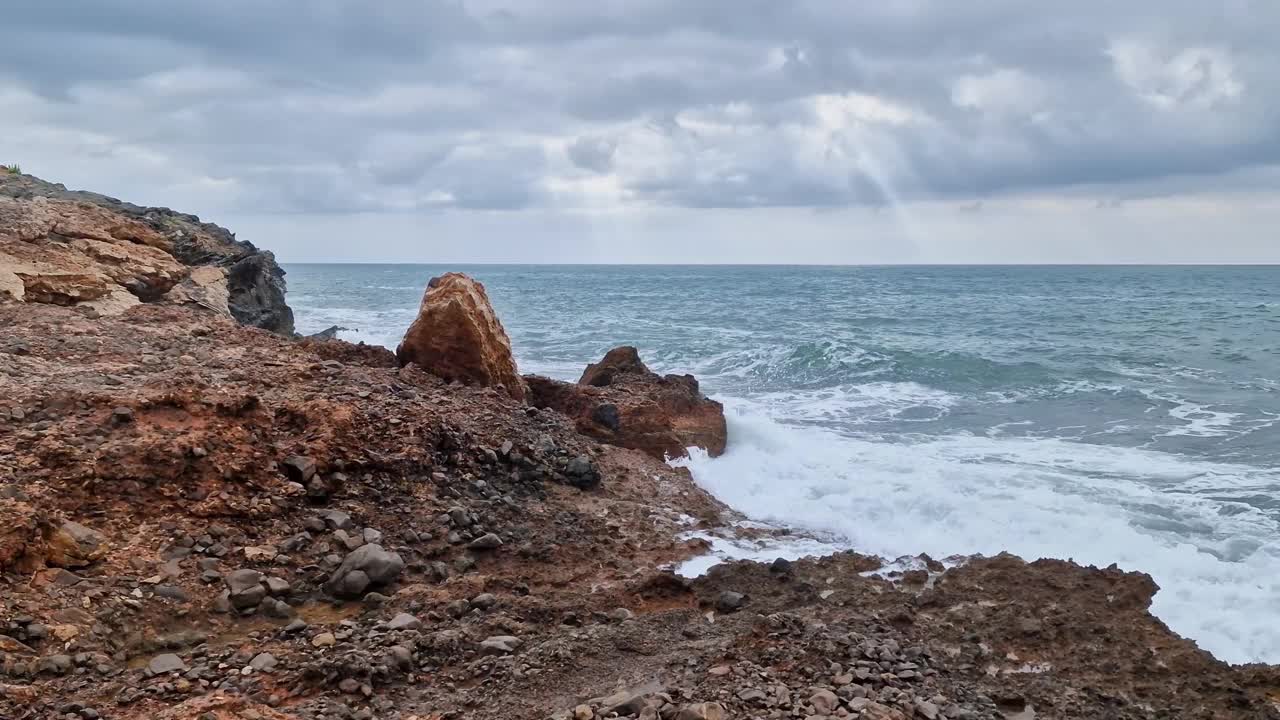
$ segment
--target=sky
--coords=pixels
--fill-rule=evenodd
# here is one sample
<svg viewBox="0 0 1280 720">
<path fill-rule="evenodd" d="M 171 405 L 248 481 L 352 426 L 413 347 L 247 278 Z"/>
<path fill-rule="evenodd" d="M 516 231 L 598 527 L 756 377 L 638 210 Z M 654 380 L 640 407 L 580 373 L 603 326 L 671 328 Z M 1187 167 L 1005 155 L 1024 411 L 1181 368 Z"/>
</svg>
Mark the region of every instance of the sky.
<svg viewBox="0 0 1280 720">
<path fill-rule="evenodd" d="M 1145 0 L 1033 3 L 1022 0 L 625 0 L 218 0 L 44 0 L 6 6 L 0 56 L 0 161 L 68 186 L 200 214 L 287 261 L 786 263 L 1280 262 L 1280 4 L 1274 0 Z"/>
</svg>

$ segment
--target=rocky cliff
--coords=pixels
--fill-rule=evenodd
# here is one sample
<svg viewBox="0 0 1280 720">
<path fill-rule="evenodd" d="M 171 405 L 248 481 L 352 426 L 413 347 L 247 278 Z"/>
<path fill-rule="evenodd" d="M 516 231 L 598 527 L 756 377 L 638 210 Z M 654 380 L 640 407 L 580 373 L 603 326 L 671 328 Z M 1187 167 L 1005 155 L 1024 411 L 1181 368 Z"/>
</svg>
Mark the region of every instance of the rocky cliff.
<svg viewBox="0 0 1280 720">
<path fill-rule="evenodd" d="M 284 273 L 270 253 L 238 240 L 227 229 L 166 208 L 142 207 L 96 193 L 77 191 L 27 175 L 0 173 L 0 294 L 21 302 L 81 306 L 101 314 L 117 314 L 138 303 L 196 303 L 230 315 L 243 324 L 287 335 L 294 331 L 293 313 L 286 303 Z"/>
</svg>

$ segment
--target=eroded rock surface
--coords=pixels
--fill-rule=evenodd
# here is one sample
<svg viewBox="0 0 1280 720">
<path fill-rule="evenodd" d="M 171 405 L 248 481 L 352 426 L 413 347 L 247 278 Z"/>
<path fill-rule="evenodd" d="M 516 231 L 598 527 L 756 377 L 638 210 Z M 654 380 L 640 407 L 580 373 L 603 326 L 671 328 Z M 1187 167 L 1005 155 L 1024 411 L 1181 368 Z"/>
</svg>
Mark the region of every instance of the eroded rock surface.
<svg viewBox="0 0 1280 720">
<path fill-rule="evenodd" d="M 0 296 L 12 301 L 84 307 L 100 315 L 118 315 L 141 303 L 190 303 L 234 317 L 238 322 L 288 335 L 293 332 L 293 315 L 285 301 L 284 274 L 269 252 L 261 251 L 222 228 L 165 208 L 141 207 L 93 193 L 76 191 L 26 175 L 0 173 Z"/>
<path fill-rule="evenodd" d="M 431 280 L 425 292 L 418 315 L 395 352 L 401 365 L 412 363 L 445 380 L 485 387 L 502 386 L 507 394 L 518 400 L 525 397 L 525 388 L 517 371 L 508 336 L 493 309 L 483 285 L 462 273 L 449 273 Z"/>
<path fill-rule="evenodd" d="M 727 429 L 722 405 L 702 395 L 697 379 L 690 375 L 658 375 L 649 370 L 634 347 L 624 346 L 610 350 L 601 361 L 588 367 L 576 385 L 538 376 L 526 376 L 530 405 L 558 411 L 573 419 L 579 431 L 608 443 L 640 450 L 660 459 L 685 455 L 688 447 L 704 448 L 712 457 L 723 454 L 727 443 Z"/>
</svg>

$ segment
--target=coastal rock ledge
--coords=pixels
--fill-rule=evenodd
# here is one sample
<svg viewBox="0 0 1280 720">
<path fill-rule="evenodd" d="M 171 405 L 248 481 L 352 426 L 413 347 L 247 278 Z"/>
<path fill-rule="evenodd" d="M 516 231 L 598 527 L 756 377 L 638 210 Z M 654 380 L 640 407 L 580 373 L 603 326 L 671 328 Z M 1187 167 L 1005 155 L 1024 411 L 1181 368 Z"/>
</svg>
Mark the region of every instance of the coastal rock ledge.
<svg viewBox="0 0 1280 720">
<path fill-rule="evenodd" d="M 658 459 L 685 456 L 689 447 L 703 448 L 713 457 L 723 454 L 727 443 L 727 427 L 722 405 L 702 395 L 697 379 L 690 375 L 657 375 L 643 363 L 635 347 L 623 346 L 609 351 L 600 362 L 589 365 L 576 385 L 535 375 L 526 376 L 530 404 L 539 408 L 556 410 L 573 419 L 579 432 L 614 445 L 640 450 Z"/>
<path fill-rule="evenodd" d="M 142 207 L 94 193 L 77 191 L 27 175 L 0 172 L 0 301 L 71 306 L 102 316 L 119 315 L 142 303 L 198 306 L 235 319 L 242 324 L 290 336 L 294 330 L 294 316 L 285 301 L 284 273 L 272 254 L 240 240 L 223 228 L 166 208 Z"/>
</svg>

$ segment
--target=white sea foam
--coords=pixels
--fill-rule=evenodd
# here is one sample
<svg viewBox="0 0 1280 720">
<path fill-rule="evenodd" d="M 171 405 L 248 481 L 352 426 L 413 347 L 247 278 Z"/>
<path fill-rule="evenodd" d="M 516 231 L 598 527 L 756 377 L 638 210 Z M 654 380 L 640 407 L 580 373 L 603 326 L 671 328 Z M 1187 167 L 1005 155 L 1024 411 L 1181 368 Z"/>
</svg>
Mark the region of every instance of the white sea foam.
<svg viewBox="0 0 1280 720">
<path fill-rule="evenodd" d="M 1173 629 L 1229 662 L 1280 662 L 1280 526 L 1265 513 L 1249 505 L 1205 497 L 1188 489 L 1210 474 L 1214 485 L 1264 485 L 1278 480 L 1273 473 L 1252 468 L 1196 461 L 1164 453 L 1047 439 L 959 435 L 935 437 L 912 444 L 890 443 L 780 424 L 757 404 L 728 401 L 731 444 L 726 455 L 713 461 L 697 451 L 686 463 L 699 483 L 733 507 L 756 519 L 838 535 L 848 547 L 890 558 L 926 552 L 939 558 L 954 554 L 993 554 L 1007 550 L 1029 559 L 1048 557 L 1149 572 L 1160 586 L 1152 610 Z M 769 555 L 753 547 L 753 555 Z"/>
</svg>

